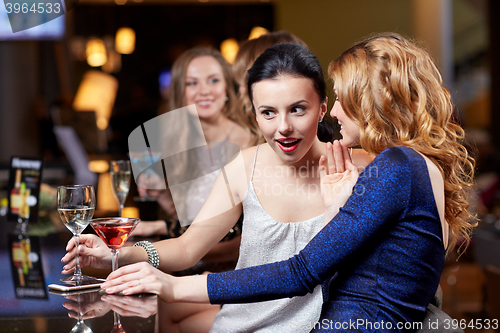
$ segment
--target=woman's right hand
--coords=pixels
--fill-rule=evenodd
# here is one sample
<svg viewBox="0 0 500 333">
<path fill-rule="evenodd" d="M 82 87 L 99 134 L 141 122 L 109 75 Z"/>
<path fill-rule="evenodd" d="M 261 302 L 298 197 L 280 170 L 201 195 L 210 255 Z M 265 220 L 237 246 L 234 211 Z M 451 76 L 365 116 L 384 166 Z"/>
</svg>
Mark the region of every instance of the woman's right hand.
<svg viewBox="0 0 500 333">
<path fill-rule="evenodd" d="M 327 223 L 336 215 L 339 210 L 345 203 L 352 193 L 353 188 L 357 181 L 359 176 L 359 172 L 357 167 L 352 162 L 348 149 L 337 140 L 332 144 L 327 142 L 326 149 L 326 156 L 321 156 L 319 163 L 319 168 L 321 188 L 325 209 L 325 223 Z"/>
<path fill-rule="evenodd" d="M 78 250 L 80 266 L 83 267 L 89 266 L 94 268 L 103 269 L 111 269 L 111 252 L 107 245 L 97 236 L 92 234 L 82 234 L 80 237 L 80 242 L 79 246 L 75 246 L 76 242 L 76 238 L 74 237 L 69 241 L 66 247 L 66 251 L 68 251 L 61 261 L 66 264 L 63 268 L 62 274 L 72 274 L 75 268 L 75 261 L 76 251 Z"/>
</svg>

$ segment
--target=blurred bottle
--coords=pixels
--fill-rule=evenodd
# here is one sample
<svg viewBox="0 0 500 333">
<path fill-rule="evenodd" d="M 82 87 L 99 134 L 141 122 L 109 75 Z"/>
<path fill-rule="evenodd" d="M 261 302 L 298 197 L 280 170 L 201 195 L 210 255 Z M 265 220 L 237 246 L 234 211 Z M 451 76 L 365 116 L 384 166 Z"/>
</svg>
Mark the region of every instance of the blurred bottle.
<svg viewBox="0 0 500 333">
<path fill-rule="evenodd" d="M 26 189 L 25 183 L 21 183 L 21 206 L 19 209 L 19 218 L 24 220 L 28 220 L 30 216 L 30 208 L 28 198 L 29 198 L 31 194 L 31 190 L 30 189 Z"/>
<path fill-rule="evenodd" d="M 15 182 L 14 186 L 11 191 L 10 196 L 10 207 L 12 214 L 19 214 L 19 211 L 22 205 L 21 188 L 21 182 L 22 170 L 17 168 L 16 173 Z"/>
</svg>

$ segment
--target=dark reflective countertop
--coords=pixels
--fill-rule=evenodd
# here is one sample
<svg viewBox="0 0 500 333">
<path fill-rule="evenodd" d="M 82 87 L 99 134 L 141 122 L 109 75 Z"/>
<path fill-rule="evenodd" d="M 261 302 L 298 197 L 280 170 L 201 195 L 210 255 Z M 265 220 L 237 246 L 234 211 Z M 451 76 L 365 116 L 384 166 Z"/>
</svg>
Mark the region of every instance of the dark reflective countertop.
<svg viewBox="0 0 500 333">
<path fill-rule="evenodd" d="M 16 231 L 17 224 L 0 217 L 0 290 L 0 332 L 46 333 L 71 332 L 104 332 L 108 333 L 113 331 L 116 315 L 120 316 L 123 332 L 134 333 L 154 332 L 157 303 L 156 297 L 146 295 L 125 297 L 121 296 L 103 296 L 96 289 L 82 293 L 63 295 L 49 291 L 47 286 L 52 283 L 57 283 L 64 277 L 61 273 L 63 265 L 60 260 L 65 253 L 65 247 L 72 234 L 67 230 L 52 230 L 34 235 L 23 235 Z M 105 278 L 106 271 L 84 271 L 87 274 Z M 38 226 L 27 228 L 36 232 Z M 81 320 L 89 329 L 84 330 Z M 72 330 L 76 326 L 81 326 L 79 330 Z"/>
</svg>

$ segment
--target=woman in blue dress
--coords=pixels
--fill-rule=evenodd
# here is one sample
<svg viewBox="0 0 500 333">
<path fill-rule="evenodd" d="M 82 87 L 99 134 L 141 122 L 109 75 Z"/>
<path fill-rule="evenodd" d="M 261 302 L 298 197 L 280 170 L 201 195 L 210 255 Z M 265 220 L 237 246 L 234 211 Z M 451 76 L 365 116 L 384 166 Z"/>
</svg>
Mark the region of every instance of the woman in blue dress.
<svg viewBox="0 0 500 333">
<path fill-rule="evenodd" d="M 320 159 L 322 187 L 326 225 L 303 250 L 288 260 L 224 273 L 180 278 L 171 277 L 143 263 L 126 266 L 109 275 L 108 280 L 102 287 L 108 293 L 122 292 L 126 294 L 153 292 L 166 301 L 210 302 L 214 304 L 256 302 L 307 294 L 323 283 L 324 297 L 320 320 L 309 323 L 311 331 L 394 331 L 399 332 L 415 330 L 423 319 L 426 307 L 434 295 L 439 283 L 446 252 L 453 247 L 459 237 L 468 240 L 473 223 L 467 209 L 466 190 L 472 185 L 474 162 L 461 143 L 464 137 L 464 130 L 454 123 L 452 101 L 449 93 L 442 85 L 441 76 L 427 52 L 397 34 L 388 33 L 371 37 L 354 45 L 330 65 L 329 72 L 337 98 L 331 112 L 341 126 L 342 141 L 327 145 L 327 156 Z M 350 161 L 347 148 L 357 145 L 375 155 L 373 162 L 360 174 Z M 249 83 L 249 95 L 260 86 Z M 262 107 L 254 100 L 254 109 Z"/>
</svg>

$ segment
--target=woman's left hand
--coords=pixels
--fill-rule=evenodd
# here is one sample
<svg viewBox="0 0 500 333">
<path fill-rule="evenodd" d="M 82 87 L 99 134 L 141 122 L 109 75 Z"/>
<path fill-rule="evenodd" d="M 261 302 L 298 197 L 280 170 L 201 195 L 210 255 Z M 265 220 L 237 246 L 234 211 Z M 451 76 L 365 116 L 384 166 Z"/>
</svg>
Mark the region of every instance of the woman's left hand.
<svg viewBox="0 0 500 333">
<path fill-rule="evenodd" d="M 326 156 L 321 156 L 319 163 L 319 168 L 321 188 L 325 209 L 325 223 L 328 223 L 337 213 L 340 207 L 342 207 L 350 196 L 359 176 L 358 168 L 353 164 L 347 147 L 343 146 L 337 139 L 333 144 L 327 142 L 326 149 Z"/>
<path fill-rule="evenodd" d="M 172 286 L 169 283 L 170 275 L 164 273 L 145 262 L 142 262 L 124 266 L 120 268 L 108 275 L 106 282 L 101 285 L 101 288 L 108 294 L 123 293 L 123 295 L 128 295 L 145 293 L 156 294 L 166 301 L 170 300 L 169 296 L 172 293 L 167 286 Z"/>
</svg>

